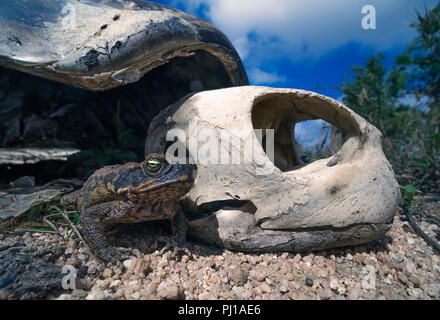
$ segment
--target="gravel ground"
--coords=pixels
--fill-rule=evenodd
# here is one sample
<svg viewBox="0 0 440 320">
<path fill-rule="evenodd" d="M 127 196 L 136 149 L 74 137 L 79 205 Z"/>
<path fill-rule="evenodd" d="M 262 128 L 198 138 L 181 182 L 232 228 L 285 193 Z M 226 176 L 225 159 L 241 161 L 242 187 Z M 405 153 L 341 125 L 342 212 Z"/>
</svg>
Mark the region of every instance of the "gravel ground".
<svg viewBox="0 0 440 320">
<path fill-rule="evenodd" d="M 131 300 L 146 299 L 326 299 L 334 300 L 382 299 L 440 299 L 440 256 L 415 233 L 402 216 L 397 215 L 392 228 L 386 237 L 367 245 L 335 249 L 303 254 L 279 253 L 255 255 L 239 253 L 211 248 L 195 242 L 187 242 L 192 257 L 184 255 L 178 259 L 170 250 L 161 254 L 160 249 L 170 240 L 167 231 L 161 224 L 152 223 L 134 227 L 129 225 L 112 237 L 112 241 L 125 256 L 122 264 L 104 266 L 100 265 L 72 240 L 64 241 L 56 235 L 27 233 L 22 236 L 8 236 L 0 233 L 0 246 L 7 246 L 16 243 L 26 243 L 25 250 L 35 256 L 47 258 L 59 265 L 72 265 L 80 272 L 76 290 L 65 291 L 55 299 L 127 299 Z M 434 239 L 439 229 L 435 224 L 420 220 L 419 226 Z M 438 201 L 432 208 L 438 214 L 440 206 Z"/>
</svg>

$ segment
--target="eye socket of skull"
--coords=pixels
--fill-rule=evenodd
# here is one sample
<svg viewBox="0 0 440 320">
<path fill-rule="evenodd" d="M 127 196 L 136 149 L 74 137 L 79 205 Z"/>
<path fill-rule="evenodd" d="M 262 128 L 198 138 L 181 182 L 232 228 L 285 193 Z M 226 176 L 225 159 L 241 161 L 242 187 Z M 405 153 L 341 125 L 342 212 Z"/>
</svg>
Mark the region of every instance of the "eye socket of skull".
<svg viewBox="0 0 440 320">
<path fill-rule="evenodd" d="M 360 131 L 358 125 L 349 114 L 335 112 L 334 107 L 324 100 L 311 97 L 299 97 L 293 94 L 279 94 L 275 95 L 270 94 L 262 96 L 255 100 L 252 110 L 252 123 L 254 129 L 263 129 L 263 137 L 261 143 L 264 151 L 266 152 L 266 140 L 265 129 L 274 129 L 274 165 L 283 172 L 294 170 L 302 167 L 307 163 L 301 155 L 301 149 L 295 136 L 295 129 L 300 128 L 299 123 L 305 123 L 302 121 L 320 120 L 330 128 L 326 134 L 333 136 L 328 139 L 329 145 L 326 151 L 325 155 L 329 156 L 337 152 L 343 143 L 342 138 L 344 134 L 344 140 L 348 139 L 352 136 L 358 135 Z M 318 129 L 313 132 L 309 130 L 308 136 L 319 134 Z M 322 124 L 319 128 L 323 128 Z M 325 139 L 321 142 L 325 143 Z"/>
</svg>

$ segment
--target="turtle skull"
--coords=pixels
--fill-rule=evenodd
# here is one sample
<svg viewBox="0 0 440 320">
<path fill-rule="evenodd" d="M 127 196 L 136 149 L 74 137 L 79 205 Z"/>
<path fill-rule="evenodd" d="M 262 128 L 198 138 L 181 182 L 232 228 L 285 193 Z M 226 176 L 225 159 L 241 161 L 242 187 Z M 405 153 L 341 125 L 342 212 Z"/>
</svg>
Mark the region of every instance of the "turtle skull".
<svg viewBox="0 0 440 320">
<path fill-rule="evenodd" d="M 381 142 L 382 136 L 378 129 L 338 101 L 313 92 L 291 89 L 246 86 L 203 92 L 186 97 L 161 112 L 150 125 L 145 149 L 147 153 L 167 153 L 179 143 L 186 149 L 189 159 L 196 160 L 197 176 L 195 184 L 184 202 L 190 218 L 189 234 L 206 242 L 230 249 L 252 252 L 277 251 L 302 251 L 365 243 L 383 236 L 390 229 L 400 198 L 399 188 L 390 165 L 382 151 Z M 337 127 L 346 134 L 347 140 L 333 156 L 304 165 L 297 159 L 293 132 L 295 123 L 314 119 L 322 119 Z M 225 132 L 238 139 L 239 144 L 218 143 L 219 151 L 210 154 L 220 159 L 226 154 L 231 159 L 234 153 L 240 155 L 240 162 L 235 164 L 202 160 L 200 154 L 206 154 L 206 135 L 204 131 L 210 132 L 210 139 L 216 138 L 220 141 Z M 246 145 L 253 147 L 253 158 L 246 161 Z M 237 138 L 236 132 L 250 132 Z M 272 148 L 266 146 L 268 141 L 273 141 Z M 267 129 L 273 129 L 272 135 L 266 134 Z M 199 135 L 194 135 L 196 129 Z"/>
</svg>

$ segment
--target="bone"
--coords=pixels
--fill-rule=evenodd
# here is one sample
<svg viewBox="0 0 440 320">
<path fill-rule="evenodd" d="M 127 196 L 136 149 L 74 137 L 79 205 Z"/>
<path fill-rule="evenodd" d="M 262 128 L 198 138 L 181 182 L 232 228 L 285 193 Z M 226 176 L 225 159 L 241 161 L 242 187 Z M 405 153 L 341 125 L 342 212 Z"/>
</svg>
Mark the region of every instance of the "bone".
<svg viewBox="0 0 440 320">
<path fill-rule="evenodd" d="M 285 250 L 304 251 L 365 243 L 381 237 L 389 230 L 400 199 L 399 188 L 391 167 L 382 150 L 380 131 L 354 112 L 336 100 L 313 92 L 291 89 L 245 86 L 197 93 L 165 109 L 151 124 L 148 132 L 156 134 L 147 136 L 146 152 L 160 152 L 154 149 L 166 145 L 166 134 L 175 129 L 181 130 L 189 137 L 196 122 L 198 133 L 208 130 L 215 137 L 220 138 L 224 132 L 249 131 L 249 135 L 241 136 L 241 147 L 236 145 L 229 149 L 220 149 L 230 155 L 236 150 L 244 160 L 245 146 L 252 143 L 253 129 L 274 129 L 274 162 L 270 158 L 259 142 L 254 145 L 254 159 L 236 164 L 197 163 L 197 177 L 195 185 L 188 195 L 186 201 L 189 212 L 210 202 L 237 199 L 252 203 L 256 208 L 255 212 L 249 213 L 236 208 L 221 208 L 210 216 L 195 216 L 190 223 L 189 232 L 195 237 L 209 243 L 235 250 L 258 252 Z M 344 144 L 330 157 L 307 164 L 297 163 L 294 139 L 282 139 L 288 123 L 293 127 L 298 121 L 322 119 L 344 131 L 347 138 Z M 199 135 L 198 149 L 188 143 L 187 148 L 193 158 L 204 153 L 202 140 Z M 261 174 L 262 167 L 267 170 Z"/>
</svg>

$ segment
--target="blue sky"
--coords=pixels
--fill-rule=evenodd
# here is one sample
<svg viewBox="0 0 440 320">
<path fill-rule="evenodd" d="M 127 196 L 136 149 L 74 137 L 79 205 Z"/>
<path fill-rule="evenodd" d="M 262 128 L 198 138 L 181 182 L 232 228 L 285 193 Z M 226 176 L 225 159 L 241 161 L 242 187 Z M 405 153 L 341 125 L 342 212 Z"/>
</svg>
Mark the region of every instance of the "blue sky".
<svg viewBox="0 0 440 320">
<path fill-rule="evenodd" d="M 238 51 L 246 68 L 251 84 L 303 89 L 318 92 L 337 99 L 342 97 L 338 89 L 351 71 L 351 66 L 360 65 L 371 55 L 380 52 L 385 55 L 385 66 L 391 66 L 396 55 L 402 53 L 416 33 L 409 25 L 416 17 L 415 10 L 423 11 L 425 6 L 432 9 L 438 0 L 158 0 L 155 1 L 195 15 L 212 23 L 228 36 Z M 373 5 L 376 11 L 376 30 L 363 30 L 362 25 L 363 14 L 361 9 L 366 5 Z M 297 130 L 298 134 L 310 132 L 310 127 L 305 130 Z M 319 128 L 319 123 L 307 125 Z"/>
<path fill-rule="evenodd" d="M 415 10 L 423 10 L 425 5 L 430 9 L 438 0 L 255 0 L 159 0 L 155 1 L 195 15 L 211 22 L 227 35 L 239 52 L 241 56 L 252 84 L 305 89 L 319 92 L 335 98 L 340 98 L 340 92 L 333 87 L 339 86 L 353 65 L 361 65 L 366 58 L 381 51 L 386 57 L 385 65 L 392 65 L 394 57 L 403 51 L 405 46 L 409 43 L 416 33 L 408 26 L 415 18 Z M 376 30 L 363 30 L 361 26 L 363 15 L 361 11 L 365 5 L 373 5 L 376 10 Z"/>
</svg>

